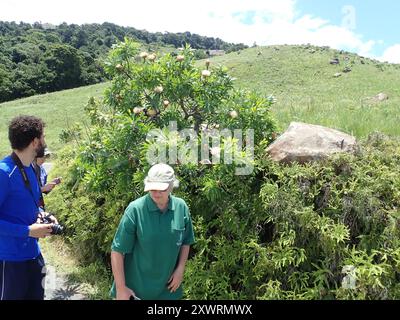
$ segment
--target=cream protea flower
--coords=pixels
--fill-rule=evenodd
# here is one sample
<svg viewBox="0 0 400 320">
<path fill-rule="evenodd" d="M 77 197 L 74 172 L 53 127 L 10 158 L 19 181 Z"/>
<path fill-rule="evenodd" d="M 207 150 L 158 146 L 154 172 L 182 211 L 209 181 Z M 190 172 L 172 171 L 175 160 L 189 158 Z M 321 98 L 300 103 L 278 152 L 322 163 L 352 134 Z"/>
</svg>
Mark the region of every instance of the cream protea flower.
<svg viewBox="0 0 400 320">
<path fill-rule="evenodd" d="M 232 118 L 234 119 L 238 117 L 238 115 L 237 111 L 233 110 L 234 111 L 230 111 L 229 114 L 231 117 Z"/>
<path fill-rule="evenodd" d="M 142 52 L 139 54 L 140 58 L 146 59 L 147 58 L 149 54 L 146 52 Z"/>
<path fill-rule="evenodd" d="M 143 110 L 143 108 L 135 107 L 133 110 L 134 114 L 138 114 L 142 112 Z"/>
<path fill-rule="evenodd" d="M 156 55 L 154 54 L 149 54 L 147 57 L 148 60 L 150 61 L 154 61 L 156 59 Z"/>
<path fill-rule="evenodd" d="M 160 84 L 160 86 L 158 86 L 154 88 L 154 92 L 159 94 L 163 92 L 163 88 Z"/>
<path fill-rule="evenodd" d="M 208 58 L 205 62 L 205 64 L 207 68 L 207 70 L 210 64 L 210 60 Z"/>
<path fill-rule="evenodd" d="M 203 77 L 210 77 L 211 73 L 209 70 L 203 70 L 202 73 L 201 73 Z"/>
<path fill-rule="evenodd" d="M 164 100 L 163 103 L 164 106 L 167 107 L 169 106 L 170 102 L 168 100 Z"/>
<path fill-rule="evenodd" d="M 183 56 L 185 55 L 178 55 L 176 58 L 177 61 L 179 62 L 183 61 L 185 57 Z"/>
</svg>

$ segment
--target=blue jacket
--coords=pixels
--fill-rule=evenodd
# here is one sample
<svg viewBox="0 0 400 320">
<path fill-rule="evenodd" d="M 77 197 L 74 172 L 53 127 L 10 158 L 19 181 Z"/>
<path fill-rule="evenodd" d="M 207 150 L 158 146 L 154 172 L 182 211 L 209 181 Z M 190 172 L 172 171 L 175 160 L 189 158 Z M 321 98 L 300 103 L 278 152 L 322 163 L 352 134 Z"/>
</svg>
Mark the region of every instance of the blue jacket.
<svg viewBox="0 0 400 320">
<path fill-rule="evenodd" d="M 36 258 L 40 253 L 38 242 L 36 238 L 29 237 L 29 225 L 36 223 L 38 212 L 37 203 L 39 202 L 40 194 L 40 188 L 34 171 L 32 166 L 24 167 L 31 185 L 32 193 L 26 188 L 20 171 L 10 156 L 6 156 L 0 163 L 0 260 L 11 261 L 24 261 Z"/>
</svg>

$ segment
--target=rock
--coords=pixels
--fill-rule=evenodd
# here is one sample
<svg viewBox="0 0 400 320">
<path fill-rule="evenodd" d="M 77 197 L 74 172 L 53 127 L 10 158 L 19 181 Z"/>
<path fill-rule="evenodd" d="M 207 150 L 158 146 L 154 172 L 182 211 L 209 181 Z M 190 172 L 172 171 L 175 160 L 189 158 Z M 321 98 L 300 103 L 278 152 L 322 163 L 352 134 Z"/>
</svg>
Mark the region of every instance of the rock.
<svg viewBox="0 0 400 320">
<path fill-rule="evenodd" d="M 352 71 L 353 70 L 349 67 L 345 67 L 343 70 L 344 73 L 348 73 Z"/>
<path fill-rule="evenodd" d="M 340 77 L 341 75 L 342 77 L 342 73 L 335 73 L 334 76 L 336 78 Z"/>
<path fill-rule="evenodd" d="M 338 58 L 333 58 L 335 59 L 331 59 L 330 62 L 331 65 L 338 65 L 340 62 Z"/>
<path fill-rule="evenodd" d="M 304 163 L 312 161 L 319 161 L 328 157 L 333 154 L 340 152 L 347 152 L 354 153 L 357 149 L 357 143 L 354 137 L 334 129 L 321 126 L 295 122 L 292 122 L 286 132 L 280 136 L 277 140 L 268 147 L 266 151 L 269 156 L 275 161 L 283 163 L 291 163 L 293 162 Z"/>
<path fill-rule="evenodd" d="M 389 99 L 388 95 L 384 93 L 379 93 L 379 94 L 371 98 L 371 101 L 374 102 L 382 102 Z"/>
</svg>

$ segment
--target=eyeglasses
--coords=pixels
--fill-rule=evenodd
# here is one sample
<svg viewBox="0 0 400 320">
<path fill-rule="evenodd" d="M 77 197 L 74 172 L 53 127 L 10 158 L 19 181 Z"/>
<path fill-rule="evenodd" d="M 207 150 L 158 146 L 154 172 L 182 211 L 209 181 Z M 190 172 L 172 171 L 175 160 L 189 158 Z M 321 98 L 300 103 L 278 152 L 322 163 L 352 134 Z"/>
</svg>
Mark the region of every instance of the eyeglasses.
<svg viewBox="0 0 400 320">
<path fill-rule="evenodd" d="M 164 193 L 168 192 L 169 188 L 168 188 L 164 190 L 151 190 L 149 191 L 156 192 Z"/>
</svg>

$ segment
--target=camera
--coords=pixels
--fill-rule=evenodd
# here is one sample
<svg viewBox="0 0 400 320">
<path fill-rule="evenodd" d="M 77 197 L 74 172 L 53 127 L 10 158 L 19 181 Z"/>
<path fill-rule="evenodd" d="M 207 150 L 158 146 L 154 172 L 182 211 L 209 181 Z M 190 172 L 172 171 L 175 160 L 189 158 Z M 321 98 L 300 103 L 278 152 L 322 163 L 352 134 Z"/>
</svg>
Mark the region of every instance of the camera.
<svg viewBox="0 0 400 320">
<path fill-rule="evenodd" d="M 64 229 L 64 227 L 59 224 L 53 224 L 52 226 L 52 230 L 51 234 L 54 235 L 59 235 L 63 233 Z M 41 222 L 45 224 L 52 224 L 53 222 L 50 217 L 54 214 L 49 214 L 45 216 L 44 215 L 41 219 Z"/>
</svg>

